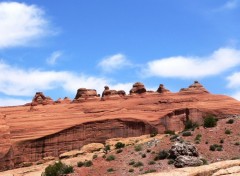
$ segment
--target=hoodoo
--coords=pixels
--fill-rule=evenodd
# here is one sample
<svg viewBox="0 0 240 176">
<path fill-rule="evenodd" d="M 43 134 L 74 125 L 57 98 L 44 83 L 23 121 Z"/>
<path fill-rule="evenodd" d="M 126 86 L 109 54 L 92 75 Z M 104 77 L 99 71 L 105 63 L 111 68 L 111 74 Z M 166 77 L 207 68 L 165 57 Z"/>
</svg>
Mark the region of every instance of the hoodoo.
<svg viewBox="0 0 240 176">
<path fill-rule="evenodd" d="M 141 94 L 146 92 L 146 89 L 143 83 L 139 82 L 135 82 L 137 83 L 133 84 L 133 86 L 131 90 L 130 89 L 130 94 Z"/>
</svg>

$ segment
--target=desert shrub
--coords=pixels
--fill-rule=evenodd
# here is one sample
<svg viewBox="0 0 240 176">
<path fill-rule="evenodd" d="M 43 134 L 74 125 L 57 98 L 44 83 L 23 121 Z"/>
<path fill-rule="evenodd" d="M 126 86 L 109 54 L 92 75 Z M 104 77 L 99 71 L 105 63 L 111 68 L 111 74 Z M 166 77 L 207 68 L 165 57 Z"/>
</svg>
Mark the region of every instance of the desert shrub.
<svg viewBox="0 0 240 176">
<path fill-rule="evenodd" d="M 231 130 L 227 129 L 225 130 L 225 134 L 231 134 L 232 133 Z"/>
<path fill-rule="evenodd" d="M 146 158 L 146 154 L 142 154 L 142 158 Z"/>
<path fill-rule="evenodd" d="M 208 161 L 206 159 L 202 158 L 200 159 L 203 161 L 203 165 L 208 165 Z"/>
<path fill-rule="evenodd" d="M 216 117 L 212 115 L 207 115 L 204 119 L 204 127 L 208 128 L 215 127 L 217 125 L 217 121 L 218 121 Z"/>
<path fill-rule="evenodd" d="M 224 139 L 221 139 L 220 142 L 222 145 L 224 143 Z"/>
<path fill-rule="evenodd" d="M 166 159 L 169 155 L 169 153 L 165 150 L 161 150 L 163 151 L 160 151 L 158 155 L 154 158 L 155 162 L 157 160 L 162 160 Z"/>
<path fill-rule="evenodd" d="M 149 165 L 153 165 L 157 163 L 154 161 L 149 161 L 148 163 Z"/>
<path fill-rule="evenodd" d="M 125 144 L 121 142 L 117 142 L 115 145 L 116 150 L 117 149 L 124 148 L 125 146 Z"/>
<path fill-rule="evenodd" d="M 139 161 L 137 162 L 132 166 L 135 167 L 139 167 L 143 166 L 143 163 Z"/>
<path fill-rule="evenodd" d="M 65 164 L 60 161 L 52 165 L 49 165 L 46 169 L 45 167 L 45 172 L 42 173 L 42 176 L 58 176 L 66 174 L 73 173 L 73 167 L 71 166 L 69 166 Z"/>
<path fill-rule="evenodd" d="M 129 172 L 134 172 L 134 169 L 130 168 L 132 169 L 129 169 Z"/>
<path fill-rule="evenodd" d="M 110 149 L 110 145 L 106 145 L 104 148 L 104 151 L 107 153 Z"/>
<path fill-rule="evenodd" d="M 196 144 L 200 144 L 200 140 L 196 140 L 195 143 Z"/>
<path fill-rule="evenodd" d="M 170 140 L 173 141 L 178 137 L 180 136 L 176 134 L 172 136 L 171 136 Z"/>
<path fill-rule="evenodd" d="M 133 148 L 135 148 L 135 151 L 141 151 L 142 150 L 142 146 L 141 145 L 137 145 Z"/>
<path fill-rule="evenodd" d="M 193 121 L 189 119 L 190 120 L 188 120 L 184 123 L 185 127 L 185 130 L 188 130 L 193 129 L 193 130 L 198 127 L 200 126 L 195 122 L 191 122 Z"/>
<path fill-rule="evenodd" d="M 115 156 L 114 155 L 110 155 L 105 159 L 108 161 L 110 161 L 115 160 Z"/>
<path fill-rule="evenodd" d="M 209 150 L 212 151 L 217 151 L 215 150 L 219 151 L 222 151 L 223 146 L 222 145 L 214 144 L 212 145 L 210 145 Z"/>
<path fill-rule="evenodd" d="M 130 160 L 129 165 L 134 165 L 135 163 L 135 161 L 131 161 Z"/>
<path fill-rule="evenodd" d="M 84 162 L 79 161 L 78 163 L 77 161 L 77 165 L 78 167 L 82 167 L 84 164 Z"/>
<path fill-rule="evenodd" d="M 240 156 L 236 156 L 236 157 L 231 158 L 231 160 L 240 160 Z"/>
<path fill-rule="evenodd" d="M 89 167 L 93 165 L 92 161 L 85 161 L 84 164 L 85 167 Z"/>
<path fill-rule="evenodd" d="M 240 144 L 240 142 L 235 142 L 235 144 L 233 145 L 239 146 Z"/>
<path fill-rule="evenodd" d="M 93 159 L 95 159 L 99 156 L 96 154 L 95 154 L 93 155 Z"/>
<path fill-rule="evenodd" d="M 195 141 L 200 141 L 202 136 L 201 134 L 197 134 L 195 138 Z"/>
<path fill-rule="evenodd" d="M 210 142 L 206 141 L 205 144 L 208 144 Z"/>
<path fill-rule="evenodd" d="M 154 137 L 158 134 L 157 130 L 153 130 L 150 134 L 150 137 Z"/>
<path fill-rule="evenodd" d="M 122 149 L 118 149 L 116 152 L 117 154 L 122 152 L 123 150 Z"/>
<path fill-rule="evenodd" d="M 145 171 L 144 174 L 156 172 L 156 170 L 155 169 L 152 169 Z"/>
<path fill-rule="evenodd" d="M 152 151 L 149 149 L 147 149 L 146 152 L 149 153 Z"/>
<path fill-rule="evenodd" d="M 170 165 L 174 163 L 174 160 L 173 159 L 169 159 L 168 162 L 169 166 Z"/>
<path fill-rule="evenodd" d="M 229 124 L 233 124 L 234 123 L 234 119 L 230 119 L 225 123 Z"/>
<path fill-rule="evenodd" d="M 175 135 L 175 131 L 170 130 L 166 130 L 164 133 L 166 134 Z"/>
<path fill-rule="evenodd" d="M 107 172 L 113 172 L 115 170 L 113 168 L 109 168 L 108 170 L 107 168 Z"/>
<path fill-rule="evenodd" d="M 182 134 L 182 136 L 191 136 L 193 134 L 189 131 L 184 131 Z"/>
</svg>

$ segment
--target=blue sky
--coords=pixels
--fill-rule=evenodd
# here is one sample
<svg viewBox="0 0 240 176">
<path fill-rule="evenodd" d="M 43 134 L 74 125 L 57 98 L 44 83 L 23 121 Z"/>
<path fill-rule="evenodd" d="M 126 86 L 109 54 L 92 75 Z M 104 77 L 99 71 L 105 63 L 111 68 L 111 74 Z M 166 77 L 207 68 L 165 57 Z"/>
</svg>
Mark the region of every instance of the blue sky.
<svg viewBox="0 0 240 176">
<path fill-rule="evenodd" d="M 110 0 L 100 1 L 93 0 L 49 1 L 45 0 L 39 1 L 28 0 L 24 1 L 0 1 L 0 106 L 22 104 L 31 100 L 36 91 L 41 91 L 54 99 L 67 96 L 73 99 L 78 88 L 83 87 L 97 89 L 98 93 L 102 93 L 104 85 L 109 85 L 111 89 L 123 89 L 128 92 L 135 81 L 143 82 L 148 89 L 156 90 L 159 84 L 162 83 L 173 92 L 177 92 L 180 88 L 189 86 L 194 80 L 198 80 L 212 93 L 229 95 L 240 100 L 240 22 L 240 0 L 198 0 L 194 1 L 184 0 L 128 0 L 114 1 Z"/>
</svg>

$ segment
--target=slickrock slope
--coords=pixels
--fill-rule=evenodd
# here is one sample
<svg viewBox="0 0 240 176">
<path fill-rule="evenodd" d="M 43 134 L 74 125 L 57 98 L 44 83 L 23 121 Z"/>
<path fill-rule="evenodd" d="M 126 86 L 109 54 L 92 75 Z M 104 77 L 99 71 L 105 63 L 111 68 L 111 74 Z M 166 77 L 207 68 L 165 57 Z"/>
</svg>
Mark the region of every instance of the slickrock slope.
<svg viewBox="0 0 240 176">
<path fill-rule="evenodd" d="M 0 109 L 0 170 L 5 170 L 21 166 L 23 162 L 35 162 L 49 156 L 58 156 L 63 153 L 72 150 L 81 148 L 84 145 L 90 143 L 101 143 L 110 138 L 137 136 L 154 132 L 162 133 L 166 130 L 182 131 L 184 128 L 184 121 L 190 119 L 201 124 L 203 120 L 203 116 L 209 113 L 217 115 L 218 118 L 224 118 L 240 114 L 240 102 L 230 97 L 222 95 L 214 95 L 209 93 L 197 81 L 185 91 L 174 93 L 169 92 L 165 94 L 154 92 L 152 93 L 146 92 L 144 85 L 140 83 L 135 84 L 131 93 L 133 95 L 121 96 L 116 99 L 108 99 L 104 101 L 96 94 L 95 90 L 79 89 L 74 101 L 74 103 L 57 103 L 44 105 L 30 106 L 4 107 Z"/>
</svg>

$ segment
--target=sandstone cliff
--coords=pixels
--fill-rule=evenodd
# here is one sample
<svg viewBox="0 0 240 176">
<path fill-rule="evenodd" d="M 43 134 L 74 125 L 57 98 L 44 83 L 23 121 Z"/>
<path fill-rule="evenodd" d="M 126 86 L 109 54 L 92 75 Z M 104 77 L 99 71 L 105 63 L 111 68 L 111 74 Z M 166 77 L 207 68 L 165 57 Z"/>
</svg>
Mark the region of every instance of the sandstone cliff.
<svg viewBox="0 0 240 176">
<path fill-rule="evenodd" d="M 131 93 L 141 95 L 137 96 L 128 95 L 123 98 L 111 99 L 102 102 L 95 90 L 79 89 L 74 100 L 75 103 L 58 103 L 35 106 L 33 111 L 29 111 L 29 106 L 8 107 L 0 108 L 0 127 L 1 132 L 0 159 L 0 170 L 4 170 L 20 166 L 22 162 L 34 162 L 46 157 L 59 155 L 70 150 L 78 149 L 84 145 L 90 143 L 98 142 L 99 143 L 103 142 L 107 139 L 115 137 L 124 137 L 137 136 L 154 132 L 162 133 L 166 130 L 182 131 L 186 120 L 190 119 L 201 124 L 203 120 L 203 116 L 209 113 L 214 114 L 219 118 L 240 114 L 240 102 L 230 97 L 222 95 L 216 95 L 208 93 L 200 83 L 196 82 L 187 89 L 178 93 L 157 93 L 145 94 L 146 90 L 143 84 L 138 83 L 134 85 Z M 94 99 L 94 101 L 86 101 L 90 99 Z"/>
</svg>

